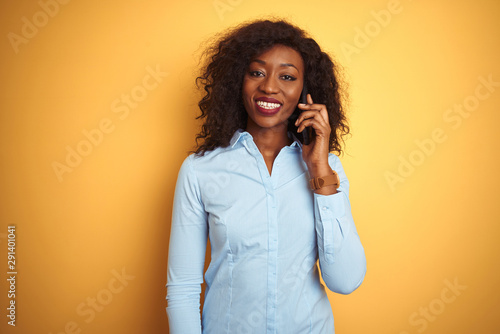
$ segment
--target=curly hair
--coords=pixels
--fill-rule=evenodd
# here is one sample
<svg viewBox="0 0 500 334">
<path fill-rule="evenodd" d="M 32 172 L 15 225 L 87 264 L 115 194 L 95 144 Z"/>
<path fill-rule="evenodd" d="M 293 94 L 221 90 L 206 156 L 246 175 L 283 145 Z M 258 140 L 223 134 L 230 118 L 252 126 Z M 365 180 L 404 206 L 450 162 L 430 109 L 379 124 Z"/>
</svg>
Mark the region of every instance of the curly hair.
<svg viewBox="0 0 500 334">
<path fill-rule="evenodd" d="M 210 44 L 203 54 L 204 63 L 201 69 L 201 75 L 196 78 L 197 88 L 204 88 L 205 94 L 198 103 L 201 114 L 195 118 L 204 120 L 200 132 L 196 137 L 196 148 L 193 152 L 200 156 L 218 147 L 227 147 L 235 131 L 246 128 L 248 116 L 243 104 L 242 95 L 242 85 L 245 74 L 252 59 L 278 44 L 290 47 L 300 53 L 304 62 L 304 82 L 315 103 L 324 104 L 328 110 L 329 120 L 331 131 L 329 143 L 330 152 L 342 153 L 343 137 L 348 134 L 350 130 L 342 104 L 345 94 L 339 84 L 340 76 L 338 66 L 334 64 L 329 55 L 322 51 L 316 41 L 309 37 L 305 31 L 283 20 L 258 20 L 243 24 L 227 31 Z"/>
</svg>

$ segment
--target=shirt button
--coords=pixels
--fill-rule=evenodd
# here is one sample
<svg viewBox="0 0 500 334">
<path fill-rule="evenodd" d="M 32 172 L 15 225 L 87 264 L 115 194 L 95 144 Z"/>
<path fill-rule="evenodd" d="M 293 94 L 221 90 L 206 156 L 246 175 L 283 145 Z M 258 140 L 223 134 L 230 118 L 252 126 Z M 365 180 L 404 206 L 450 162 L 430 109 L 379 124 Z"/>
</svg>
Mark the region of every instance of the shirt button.
<svg viewBox="0 0 500 334">
<path fill-rule="evenodd" d="M 329 208 L 326 206 L 325 206 L 321 208 L 323 209 L 321 210 L 325 211 Z"/>
</svg>

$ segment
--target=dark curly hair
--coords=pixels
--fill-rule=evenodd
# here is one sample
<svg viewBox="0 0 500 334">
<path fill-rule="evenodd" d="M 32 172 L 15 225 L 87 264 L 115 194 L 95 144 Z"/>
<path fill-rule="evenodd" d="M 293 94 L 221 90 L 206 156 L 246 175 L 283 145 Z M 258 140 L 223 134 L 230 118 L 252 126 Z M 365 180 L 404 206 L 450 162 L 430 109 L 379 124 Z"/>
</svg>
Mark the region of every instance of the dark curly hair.
<svg viewBox="0 0 500 334">
<path fill-rule="evenodd" d="M 317 43 L 301 29 L 283 20 L 258 20 L 243 24 L 225 32 L 208 46 L 202 56 L 204 63 L 201 69 L 201 75 L 196 78 L 197 88 L 204 88 L 205 94 L 198 103 L 201 113 L 196 119 L 204 119 L 200 132 L 196 137 L 196 149 L 192 152 L 201 155 L 218 147 L 227 147 L 235 131 L 240 128 L 245 130 L 248 116 L 243 104 L 242 95 L 242 83 L 251 60 L 258 55 L 278 44 L 290 47 L 299 52 L 303 59 L 305 75 L 304 82 L 315 103 L 324 104 L 328 111 L 331 130 L 329 149 L 340 154 L 342 153 L 341 140 L 344 144 L 343 137 L 349 133 L 349 127 L 342 103 L 345 95 L 339 86 L 339 73 L 338 66 L 333 63 L 329 55 L 322 51 Z"/>
</svg>

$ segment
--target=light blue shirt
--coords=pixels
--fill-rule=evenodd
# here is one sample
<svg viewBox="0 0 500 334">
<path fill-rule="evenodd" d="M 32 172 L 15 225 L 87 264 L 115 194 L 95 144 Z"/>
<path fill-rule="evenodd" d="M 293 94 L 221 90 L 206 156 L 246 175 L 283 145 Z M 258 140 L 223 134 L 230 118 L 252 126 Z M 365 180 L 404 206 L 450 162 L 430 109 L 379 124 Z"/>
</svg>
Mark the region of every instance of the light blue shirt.
<svg viewBox="0 0 500 334">
<path fill-rule="evenodd" d="M 302 158 L 301 144 L 296 140 L 289 146 L 283 147 L 274 161 L 271 176 L 259 150 L 249 133 L 240 129 L 234 135 L 228 147 L 215 149 L 200 157 L 193 155 L 187 157 L 180 168 L 175 191 L 169 250 L 167 286 L 168 314 L 171 334 L 232 334 L 263 333 L 290 334 L 297 333 L 334 334 L 334 322 L 330 303 L 320 279 L 317 263 L 318 259 L 323 280 L 331 291 L 343 294 L 351 293 L 362 283 L 366 270 L 365 254 L 353 221 L 349 199 L 349 183 L 339 158 L 333 154 L 329 154 L 329 165 L 339 174 L 340 186 L 336 195 L 319 195 L 309 189 L 307 167 Z M 200 297 L 208 237 L 210 241 L 211 251 L 210 264 L 205 274 L 206 289 L 202 317 L 200 321 Z"/>
</svg>

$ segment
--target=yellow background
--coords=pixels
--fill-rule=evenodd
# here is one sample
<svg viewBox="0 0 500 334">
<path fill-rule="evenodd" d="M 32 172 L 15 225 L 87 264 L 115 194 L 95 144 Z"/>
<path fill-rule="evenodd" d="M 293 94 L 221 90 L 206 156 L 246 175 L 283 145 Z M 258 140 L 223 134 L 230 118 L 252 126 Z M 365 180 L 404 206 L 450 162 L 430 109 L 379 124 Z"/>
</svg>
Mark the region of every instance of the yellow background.
<svg viewBox="0 0 500 334">
<path fill-rule="evenodd" d="M 193 146 L 199 123 L 195 122 L 198 95 L 193 86 L 201 43 L 215 33 L 240 22 L 273 14 L 285 17 L 306 30 L 344 66 L 350 94 L 349 116 L 353 134 L 347 141 L 347 154 L 340 157 L 351 183 L 351 202 L 356 225 L 366 251 L 368 268 L 364 284 L 348 297 L 329 293 L 338 334 L 363 333 L 399 334 L 428 333 L 500 333 L 499 207 L 500 87 L 481 88 L 480 77 L 500 83 L 500 2 L 493 0 L 469 1 L 384 1 L 193 0 L 181 1 L 71 1 L 58 7 L 45 23 L 39 1 L 1 2 L 0 9 L 1 94 L 0 101 L 1 196 L 0 235 L 2 283 L 0 329 L 2 333 L 65 333 L 107 333 L 167 333 L 165 291 L 168 240 L 174 184 L 180 164 Z M 17 327 L 7 326 L 7 225 L 17 225 Z M 148 68 L 167 72 L 127 116 L 111 106 L 125 94 L 139 93 Z M 78 148 L 89 154 L 59 180 L 53 168 L 54 162 L 66 165 L 68 148 Z M 449 108 L 473 102 L 477 88 L 483 97 L 466 118 L 445 121 Z M 104 120 L 109 130 L 97 144 L 86 148 L 84 131 L 96 130 Z M 402 159 L 415 161 L 415 168 L 391 187 L 386 175 L 397 175 Z M 11 44 L 12 33 L 22 37 L 24 18 L 41 26 L 19 45 Z M 424 154 L 415 141 L 429 142 L 435 129 L 441 129 L 443 139 Z M 374 13 L 397 8 L 381 25 Z M 93 298 L 102 302 L 91 320 L 89 303 Z M 112 277 L 123 270 L 130 279 L 122 285 Z M 445 283 L 458 282 L 461 288 L 454 294 Z M 428 319 L 420 314 L 430 308 Z"/>
</svg>

